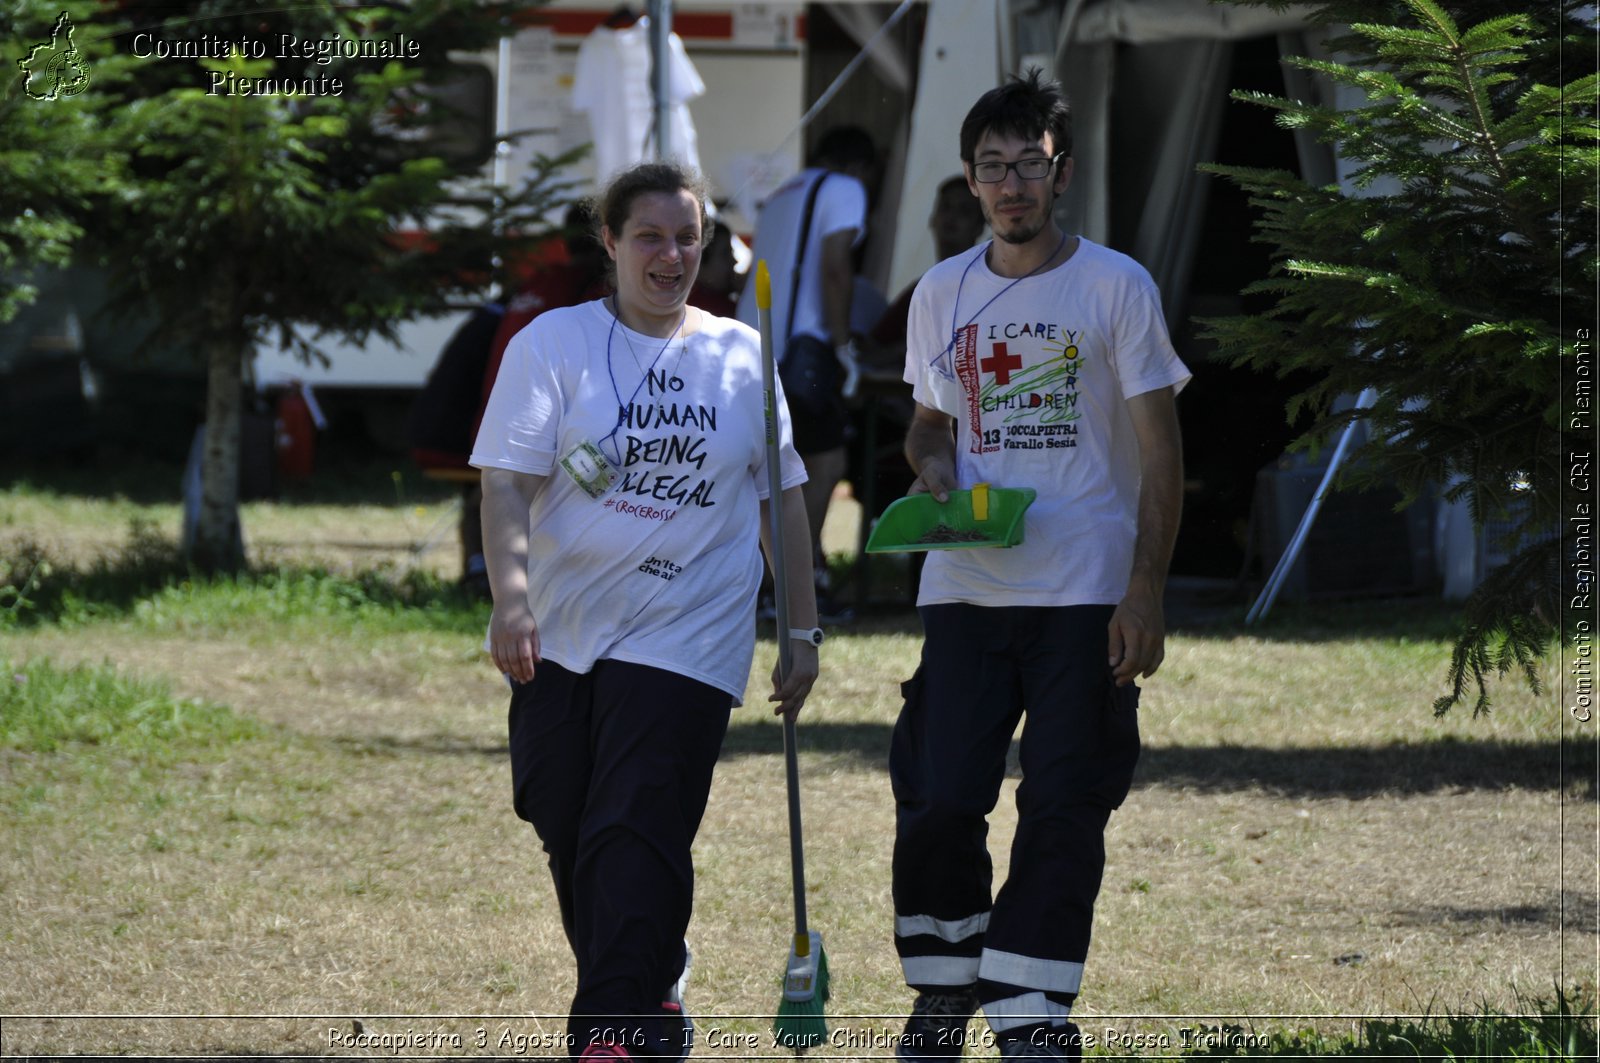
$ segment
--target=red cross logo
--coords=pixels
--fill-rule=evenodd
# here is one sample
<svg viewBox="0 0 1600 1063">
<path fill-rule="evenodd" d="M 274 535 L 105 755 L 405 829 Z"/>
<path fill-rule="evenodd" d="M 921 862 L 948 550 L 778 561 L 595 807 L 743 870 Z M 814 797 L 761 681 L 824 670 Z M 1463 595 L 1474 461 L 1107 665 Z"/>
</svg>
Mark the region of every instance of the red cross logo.
<svg viewBox="0 0 1600 1063">
<path fill-rule="evenodd" d="M 1008 355 L 1006 343 L 995 343 L 993 347 L 993 355 L 980 361 L 979 367 L 982 371 L 992 373 L 998 385 L 1008 385 L 1011 371 L 1022 367 L 1023 362 L 1020 356 Z"/>
</svg>

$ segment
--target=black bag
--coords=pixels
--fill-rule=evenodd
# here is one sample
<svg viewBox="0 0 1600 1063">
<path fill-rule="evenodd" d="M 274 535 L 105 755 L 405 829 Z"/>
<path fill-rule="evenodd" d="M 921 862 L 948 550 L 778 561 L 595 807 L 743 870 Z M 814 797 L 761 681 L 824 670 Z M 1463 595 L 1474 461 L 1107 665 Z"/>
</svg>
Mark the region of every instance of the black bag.
<svg viewBox="0 0 1600 1063">
<path fill-rule="evenodd" d="M 840 395 L 841 371 L 835 352 L 828 343 L 807 335 L 792 335 L 801 271 L 804 265 L 815 201 L 822 185 L 830 174 L 824 172 L 812 184 L 807 193 L 801 217 L 795 261 L 792 267 L 784 350 L 779 366 L 779 374 L 789 408 L 793 414 L 814 421 L 838 416 L 842 406 Z"/>
<path fill-rule="evenodd" d="M 792 414 L 812 420 L 819 420 L 837 416 L 841 406 L 841 368 L 831 344 L 807 335 L 796 335 L 788 341 L 780 368 L 780 375 L 786 400 Z"/>
</svg>

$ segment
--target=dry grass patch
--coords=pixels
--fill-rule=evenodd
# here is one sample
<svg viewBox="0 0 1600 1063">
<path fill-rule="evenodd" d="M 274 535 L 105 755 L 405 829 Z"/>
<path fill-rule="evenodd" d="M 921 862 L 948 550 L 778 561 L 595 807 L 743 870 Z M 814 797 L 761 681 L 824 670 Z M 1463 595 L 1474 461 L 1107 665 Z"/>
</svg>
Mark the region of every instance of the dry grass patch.
<svg viewBox="0 0 1600 1063">
<path fill-rule="evenodd" d="M 54 754 L 0 750 L 0 894 L 10 916 L 0 934 L 0 1014 L 312 1015 L 316 1018 L 6 1021 L 6 1053 L 243 1051 L 284 1055 L 329 1052 L 328 1029 L 461 1034 L 463 1051 L 515 1055 L 500 1039 L 509 1032 L 535 1055 L 572 995 L 572 969 L 535 837 L 509 810 L 502 685 L 479 657 L 471 624 L 394 630 L 317 617 L 190 627 L 154 622 L 135 611 L 82 626 L 13 629 L 4 652 L 15 661 L 109 664 L 128 677 L 164 677 L 177 697 L 200 697 L 267 725 L 259 735 L 153 762 L 92 746 Z M 1293 624 L 1265 633 L 1220 626 L 1179 631 L 1140 708 L 1147 749 L 1133 795 L 1111 822 L 1109 860 L 1080 1015 L 1096 1025 L 1171 1027 L 1165 1016 L 1412 1014 L 1500 1006 L 1586 976 L 1595 948 L 1593 747 L 1561 746 L 1563 719 L 1554 701 L 1502 685 L 1493 717 L 1433 719 L 1445 648 L 1437 637 L 1346 635 Z M 834 976 L 833 1025 L 869 1034 L 896 1028 L 908 1001 L 892 952 L 889 865 L 893 810 L 885 764 L 900 682 L 916 663 L 914 618 L 886 618 L 840 632 L 825 648 L 825 674 L 802 725 L 812 923 L 824 933 Z M 736 713 L 699 841 L 691 1003 L 703 1032 L 764 1033 L 777 998 L 790 914 L 780 733 L 763 704 L 774 649 L 759 646 L 746 707 Z M 306 534 L 311 558 L 354 535 L 350 523 L 292 522 L 284 541 Z M 1013 818 L 1014 772 L 992 821 L 997 878 L 1003 879 Z M 367 535 L 401 543 L 408 516 L 378 507 L 353 519 Z M 40 529 L 11 524 L 6 533 L 44 542 Z"/>
</svg>

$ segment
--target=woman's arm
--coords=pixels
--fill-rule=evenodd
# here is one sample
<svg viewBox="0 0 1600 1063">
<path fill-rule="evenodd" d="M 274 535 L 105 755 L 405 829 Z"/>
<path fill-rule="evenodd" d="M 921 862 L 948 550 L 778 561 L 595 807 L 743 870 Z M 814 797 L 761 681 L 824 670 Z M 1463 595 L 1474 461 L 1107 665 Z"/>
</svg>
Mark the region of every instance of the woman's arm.
<svg viewBox="0 0 1600 1063">
<path fill-rule="evenodd" d="M 784 569 L 788 616 L 777 618 L 777 638 L 788 639 L 790 629 L 810 630 L 818 625 L 809 526 L 801 487 L 796 486 L 783 491 L 780 504 L 784 550 Z M 790 673 L 780 677 L 778 666 L 773 671 L 773 693 L 768 700 L 777 703 L 774 714 L 797 717 L 819 673 L 818 648 L 811 643 L 793 639 Z M 773 563 L 769 501 L 761 503 L 761 540 L 771 568 Z"/>
<path fill-rule="evenodd" d="M 481 514 L 485 560 L 494 604 L 489 629 L 489 650 L 497 670 L 519 682 L 531 681 L 540 658 L 538 631 L 529 603 L 527 570 L 531 504 L 547 478 L 501 469 L 484 469 L 481 474 L 482 488 Z"/>
</svg>

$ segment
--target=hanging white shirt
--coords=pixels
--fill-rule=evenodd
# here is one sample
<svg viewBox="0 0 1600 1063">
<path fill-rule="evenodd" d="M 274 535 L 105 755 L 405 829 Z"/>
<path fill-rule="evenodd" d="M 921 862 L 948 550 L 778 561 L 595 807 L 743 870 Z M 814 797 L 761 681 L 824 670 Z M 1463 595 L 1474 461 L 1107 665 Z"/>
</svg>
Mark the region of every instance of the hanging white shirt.
<svg viewBox="0 0 1600 1063">
<path fill-rule="evenodd" d="M 653 149 L 654 101 L 651 89 L 651 61 L 648 18 L 642 18 L 631 26 L 617 30 L 602 26 L 594 29 L 579 47 L 571 105 L 588 116 L 593 137 L 597 180 L 602 183 L 618 172 L 656 156 Z M 676 32 L 668 36 L 669 156 L 698 171 L 700 167 L 696 134 L 687 103 L 705 92 L 705 86 Z"/>
</svg>

